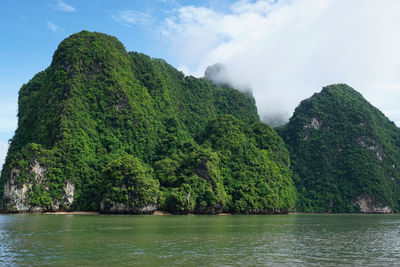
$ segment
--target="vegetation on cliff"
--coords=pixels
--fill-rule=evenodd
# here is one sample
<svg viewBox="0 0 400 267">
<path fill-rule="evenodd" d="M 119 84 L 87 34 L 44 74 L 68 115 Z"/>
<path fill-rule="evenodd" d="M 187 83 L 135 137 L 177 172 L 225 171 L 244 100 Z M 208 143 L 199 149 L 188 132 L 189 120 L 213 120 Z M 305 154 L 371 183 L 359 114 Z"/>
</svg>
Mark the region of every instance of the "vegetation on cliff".
<svg viewBox="0 0 400 267">
<path fill-rule="evenodd" d="M 217 213 L 222 211 L 246 213 L 285 212 L 294 205 L 295 195 L 291 175 L 288 153 L 281 139 L 274 130 L 260 122 L 253 97 L 226 86 L 218 87 L 208 80 L 186 76 L 160 59 L 154 59 L 136 52 L 126 52 L 124 47 L 116 38 L 103 34 L 84 31 L 73 35 L 63 41 L 54 54 L 52 63 L 47 69 L 34 76 L 19 92 L 18 127 L 11 141 L 10 148 L 0 177 L 0 190 L 5 189 L 2 206 L 6 211 L 35 210 L 101 210 L 107 212 L 152 213 L 155 208 L 178 213 Z"/>
<path fill-rule="evenodd" d="M 399 212 L 400 205 L 400 129 L 367 101 L 357 92 L 345 84 L 337 84 L 325 87 L 322 91 L 305 100 L 298 106 L 289 122 L 277 130 L 284 140 L 290 152 L 293 171 L 293 179 L 298 192 L 297 210 L 308 212 Z"/>
</svg>

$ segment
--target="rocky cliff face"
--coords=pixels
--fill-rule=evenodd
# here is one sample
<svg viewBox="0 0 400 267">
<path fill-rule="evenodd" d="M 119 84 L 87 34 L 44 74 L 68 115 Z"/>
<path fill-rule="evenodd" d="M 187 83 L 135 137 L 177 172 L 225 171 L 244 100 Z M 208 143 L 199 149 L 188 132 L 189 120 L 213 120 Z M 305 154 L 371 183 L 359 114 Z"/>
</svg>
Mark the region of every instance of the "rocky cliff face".
<svg viewBox="0 0 400 267">
<path fill-rule="evenodd" d="M 100 204 L 100 211 L 101 213 L 112 214 L 152 214 L 156 211 L 157 207 L 156 205 L 150 204 L 143 207 L 135 207 L 121 203 L 116 203 L 114 204 L 110 207 L 105 207 L 104 201 L 103 200 Z"/>
<path fill-rule="evenodd" d="M 50 202 L 46 205 L 37 205 L 32 199 L 32 195 L 34 195 L 37 188 L 43 188 L 48 195 L 49 191 L 49 185 L 46 176 L 47 169 L 45 167 L 41 166 L 38 160 L 34 159 L 34 165 L 31 165 L 27 175 L 31 178 L 23 182 L 21 170 L 14 167 L 11 171 L 10 179 L 7 180 L 4 186 L 4 193 L 3 200 L 4 210 L 8 212 L 32 212 L 55 211 L 66 211 L 71 210 L 74 198 L 75 185 L 70 181 L 68 181 L 63 188 L 63 192 L 61 200 Z"/>
<path fill-rule="evenodd" d="M 20 186 L 15 183 L 15 178 L 11 177 L 6 183 L 4 186 L 4 201 L 5 209 L 11 212 L 28 212 L 31 208 L 30 206 L 26 204 L 27 200 L 26 201 L 27 195 L 28 187 L 25 183 L 24 185 Z"/>
<path fill-rule="evenodd" d="M 367 194 L 363 194 L 363 195 L 358 196 L 356 200 L 351 203 L 354 205 L 358 205 L 361 213 L 371 213 L 386 214 L 393 213 L 393 211 L 391 207 L 387 206 L 381 206 L 375 203 L 373 198 Z"/>
</svg>

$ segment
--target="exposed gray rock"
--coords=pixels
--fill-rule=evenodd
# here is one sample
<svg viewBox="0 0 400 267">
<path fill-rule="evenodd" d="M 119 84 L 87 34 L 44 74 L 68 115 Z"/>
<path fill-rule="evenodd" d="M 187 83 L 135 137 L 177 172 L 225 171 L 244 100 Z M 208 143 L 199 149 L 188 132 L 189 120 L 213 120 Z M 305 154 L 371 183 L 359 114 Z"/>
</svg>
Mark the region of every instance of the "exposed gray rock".
<svg viewBox="0 0 400 267">
<path fill-rule="evenodd" d="M 158 206 L 150 204 L 148 205 L 143 207 L 135 208 L 131 209 L 135 212 L 133 213 L 144 214 L 152 214 L 156 211 L 157 207 Z"/>
<path fill-rule="evenodd" d="M 310 124 L 307 124 L 303 126 L 304 129 L 315 128 L 313 129 L 319 130 L 321 128 L 322 124 L 322 122 L 317 120 L 318 119 L 314 117 L 313 119 L 312 117 L 312 120 Z"/>
<path fill-rule="evenodd" d="M 15 183 L 15 179 L 16 178 L 12 177 L 5 183 L 4 190 L 4 194 L 3 198 L 6 204 L 6 209 L 11 212 L 25 212 L 29 211 L 29 206 L 25 204 L 26 195 L 28 191 L 28 187 L 25 184 L 20 187 Z M 14 169 L 12 172 L 13 173 Z"/>
<path fill-rule="evenodd" d="M 49 190 L 48 182 L 46 176 L 47 169 L 44 167 L 35 159 L 30 167 L 30 172 L 34 175 L 29 180 L 22 184 L 17 182 L 23 180 L 19 178 L 21 171 L 17 169 L 12 169 L 10 177 L 5 183 L 3 197 L 3 210 L 7 212 L 42 212 L 48 210 L 50 211 L 71 210 L 74 199 L 75 185 L 70 181 L 67 182 L 64 188 L 64 193 L 62 201 L 57 201 L 48 206 L 49 207 L 36 206 L 29 204 L 29 200 L 28 196 L 30 191 L 36 186 L 43 185 L 45 190 Z"/>
<path fill-rule="evenodd" d="M 65 187 L 64 188 L 64 202 L 67 206 L 69 209 L 72 205 L 74 200 L 75 186 L 70 180 L 68 180 Z"/>
<path fill-rule="evenodd" d="M 366 137 L 359 137 L 358 139 L 357 137 L 357 142 L 363 147 L 364 147 L 369 150 L 374 152 L 377 158 L 381 161 L 383 160 L 382 156 L 383 154 L 379 146 L 378 146 L 374 140 L 370 140 Z"/>
<path fill-rule="evenodd" d="M 107 204 L 106 206 L 103 199 L 100 204 L 100 211 L 103 213 L 125 214 L 152 214 L 156 211 L 157 207 L 156 205 L 149 204 L 149 205 L 142 207 L 134 207 L 127 205 L 123 203 L 116 203 L 111 206 L 112 207 L 107 207 Z"/>
<path fill-rule="evenodd" d="M 41 184 L 43 183 L 44 175 L 47 170 L 39 164 L 39 163 L 35 158 L 34 162 L 34 166 L 33 164 L 31 171 L 35 174 L 34 177 L 36 183 L 40 183 Z"/>
<path fill-rule="evenodd" d="M 116 203 L 110 208 L 110 212 L 113 213 L 128 213 L 129 211 L 129 207 L 126 205 L 122 203 Z"/>
<path fill-rule="evenodd" d="M 12 169 L 10 177 L 5 183 L 3 197 L 4 203 L 3 203 L 5 211 L 12 212 L 32 212 L 41 211 L 44 209 L 27 204 L 27 196 L 32 187 L 31 183 L 18 184 L 16 181 L 20 174 L 20 170 L 16 169 Z M 34 174 L 34 181 L 41 181 L 43 175 L 45 171 L 36 160 L 31 170 Z"/>
<path fill-rule="evenodd" d="M 367 194 L 363 194 L 359 196 L 358 196 L 356 200 L 351 203 L 354 205 L 358 205 L 360 208 L 360 212 L 363 213 L 377 213 L 384 214 L 393 213 L 392 207 L 379 205 L 376 204 L 371 196 Z"/>
</svg>

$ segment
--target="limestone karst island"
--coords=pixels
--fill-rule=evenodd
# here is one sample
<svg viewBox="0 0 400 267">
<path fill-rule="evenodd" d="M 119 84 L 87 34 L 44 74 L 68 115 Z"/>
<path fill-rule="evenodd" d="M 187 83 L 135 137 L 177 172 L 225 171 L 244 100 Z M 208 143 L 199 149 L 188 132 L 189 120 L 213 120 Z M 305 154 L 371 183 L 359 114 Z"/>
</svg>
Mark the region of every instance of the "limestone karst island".
<svg viewBox="0 0 400 267">
<path fill-rule="evenodd" d="M 287 124 L 274 129 L 260 121 L 254 99 L 250 92 L 242 92 L 225 84 L 213 83 L 209 76 L 198 78 L 186 76 L 161 59 L 154 59 L 138 52 L 127 52 L 123 44 L 114 37 L 100 33 L 83 31 L 63 40 L 55 52 L 50 66 L 37 74 L 20 88 L 18 103 L 18 127 L 12 139 L 0 179 L 0 204 L 2 212 L 89 211 L 98 211 L 103 213 L 148 214 L 160 211 L 178 214 L 214 214 L 223 213 L 246 214 L 272 214 L 293 212 L 318 212 L 391 213 L 400 211 L 400 129 L 352 88 L 344 84 L 337 84 L 324 87 L 321 92 L 301 102 Z"/>
</svg>

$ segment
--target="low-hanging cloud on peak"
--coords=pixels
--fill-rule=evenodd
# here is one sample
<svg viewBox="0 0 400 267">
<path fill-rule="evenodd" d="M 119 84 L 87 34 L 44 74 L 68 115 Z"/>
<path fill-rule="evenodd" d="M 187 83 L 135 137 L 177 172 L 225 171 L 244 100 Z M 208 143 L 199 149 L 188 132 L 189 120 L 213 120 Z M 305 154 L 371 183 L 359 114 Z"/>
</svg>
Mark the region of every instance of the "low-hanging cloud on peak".
<svg viewBox="0 0 400 267">
<path fill-rule="evenodd" d="M 215 84 L 219 86 L 226 86 L 231 87 L 243 92 L 250 94 L 252 94 L 252 90 L 251 90 L 250 86 L 240 83 L 234 79 L 233 78 L 229 72 L 228 68 L 224 65 L 220 63 L 216 63 L 212 65 L 207 67 L 203 76 L 207 79 L 211 81 Z"/>
<path fill-rule="evenodd" d="M 400 41 L 400 21 L 397 16 L 400 12 L 400 2 L 395 0 L 376 1 L 372 0 L 347 1 L 343 0 L 284 0 L 282 1 L 238 1 L 223 11 L 206 7 L 184 6 L 178 8 L 174 14 L 167 18 L 162 31 L 172 54 L 180 67 L 185 72 L 199 77 L 203 75 L 205 69 L 216 62 L 220 62 L 225 65 L 229 74 L 230 83 L 248 84 L 252 89 L 261 117 L 280 118 L 284 116 L 288 118 L 300 101 L 310 96 L 327 84 L 338 83 L 346 83 L 362 93 L 371 103 L 379 108 L 394 121 L 400 121 L 400 113 L 396 112 L 400 95 L 400 52 L 398 48 Z"/>
</svg>

